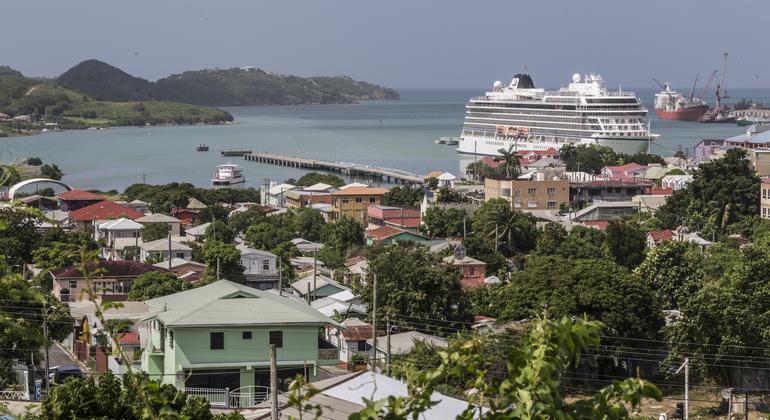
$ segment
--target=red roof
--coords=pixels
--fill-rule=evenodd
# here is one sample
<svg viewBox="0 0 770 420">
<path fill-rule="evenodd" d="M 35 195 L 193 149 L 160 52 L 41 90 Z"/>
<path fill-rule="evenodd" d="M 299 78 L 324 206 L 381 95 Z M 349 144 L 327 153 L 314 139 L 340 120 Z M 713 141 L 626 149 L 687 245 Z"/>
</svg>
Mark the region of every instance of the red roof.
<svg viewBox="0 0 770 420">
<path fill-rule="evenodd" d="M 144 214 L 128 207 L 108 200 L 99 202 L 68 213 L 71 219 L 77 221 L 108 220 L 117 219 L 123 217 L 133 219 L 143 218 Z"/>
<path fill-rule="evenodd" d="M 397 235 L 404 232 L 403 230 L 388 226 L 381 226 L 381 227 L 370 230 L 366 232 L 366 235 L 370 237 L 375 240 L 381 240 L 389 238 Z"/>
<path fill-rule="evenodd" d="M 475 315 L 474 318 L 474 322 L 491 321 L 496 321 L 496 318 L 480 315 Z"/>
<path fill-rule="evenodd" d="M 487 165 L 492 168 L 496 168 L 500 165 L 500 161 L 494 161 L 495 157 L 491 156 L 483 156 L 479 161 Z"/>
<path fill-rule="evenodd" d="M 349 326 L 346 330 L 342 330 L 341 334 L 346 341 L 363 341 L 369 339 L 373 337 L 373 326 L 368 324 L 364 325 Z M 378 332 L 378 336 L 380 335 Z"/>
<path fill-rule="evenodd" d="M 363 261 L 366 261 L 366 258 L 362 256 L 355 256 L 345 260 L 344 265 L 347 267 L 351 266 Z"/>
<path fill-rule="evenodd" d="M 61 200 L 68 201 L 97 201 L 106 200 L 106 197 L 97 194 L 82 190 L 78 189 L 72 189 L 74 190 L 67 191 L 60 194 L 58 196 Z"/>
<path fill-rule="evenodd" d="M 611 172 L 615 173 L 616 172 L 624 172 L 635 171 L 641 169 L 645 169 L 646 166 L 635 163 L 628 163 L 628 164 L 616 166 L 607 166 L 606 169 Z"/>
<path fill-rule="evenodd" d="M 672 195 L 674 190 L 671 188 L 653 187 L 651 190 L 650 194 L 653 195 L 661 195 L 668 196 Z"/>
<path fill-rule="evenodd" d="M 89 269 L 96 271 L 95 276 L 100 277 L 135 277 L 148 272 L 169 272 L 164 268 L 157 267 L 140 262 L 123 260 L 102 260 L 94 265 L 89 265 Z M 83 276 L 78 267 L 74 266 L 64 268 L 51 271 L 54 278 L 82 278 Z"/>
<path fill-rule="evenodd" d="M 581 222 L 581 223 L 585 225 L 602 231 L 606 230 L 609 224 L 609 220 L 588 220 Z"/>
<path fill-rule="evenodd" d="M 135 345 L 140 343 L 139 338 L 139 334 L 135 332 L 127 332 L 119 334 L 118 343 L 122 345 L 126 345 L 128 344 Z"/>
<path fill-rule="evenodd" d="M 665 240 L 670 240 L 674 237 L 674 232 L 671 230 L 662 230 L 660 231 L 651 231 L 647 234 L 652 240 L 652 241 L 656 243 Z"/>
</svg>

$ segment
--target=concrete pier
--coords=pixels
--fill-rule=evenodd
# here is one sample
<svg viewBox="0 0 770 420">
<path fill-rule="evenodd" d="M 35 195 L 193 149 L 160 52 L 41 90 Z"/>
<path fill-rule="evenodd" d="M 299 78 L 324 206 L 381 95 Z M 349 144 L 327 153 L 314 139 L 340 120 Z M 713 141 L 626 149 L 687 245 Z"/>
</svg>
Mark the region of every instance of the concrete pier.
<svg viewBox="0 0 770 420">
<path fill-rule="evenodd" d="M 412 184 L 424 184 L 424 178 L 418 175 L 396 169 L 375 167 L 367 165 L 343 162 L 336 162 L 298 157 L 269 153 L 250 153 L 242 155 L 245 160 L 261 163 L 307 169 L 321 170 L 335 172 L 350 176 L 361 176 L 379 179 L 389 182 Z"/>
</svg>

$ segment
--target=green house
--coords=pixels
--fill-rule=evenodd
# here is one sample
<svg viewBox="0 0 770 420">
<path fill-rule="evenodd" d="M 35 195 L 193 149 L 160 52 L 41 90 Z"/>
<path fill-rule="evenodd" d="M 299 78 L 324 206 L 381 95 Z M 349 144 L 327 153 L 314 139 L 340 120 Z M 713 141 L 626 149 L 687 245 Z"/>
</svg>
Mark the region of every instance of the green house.
<svg viewBox="0 0 770 420">
<path fill-rule="evenodd" d="M 144 335 L 141 367 L 153 378 L 162 378 L 163 383 L 175 385 L 178 389 L 215 389 L 232 391 L 250 389 L 266 390 L 269 385 L 269 346 L 276 343 L 279 386 L 283 391 L 297 374 L 303 374 L 311 380 L 317 375 L 318 366 L 339 363 L 338 349 L 319 337 L 321 329 L 328 325 L 339 326 L 336 322 L 300 301 L 268 291 L 262 291 L 226 280 L 221 280 L 201 287 L 150 300 L 145 302 L 152 312 L 142 320 L 142 331 Z"/>
</svg>

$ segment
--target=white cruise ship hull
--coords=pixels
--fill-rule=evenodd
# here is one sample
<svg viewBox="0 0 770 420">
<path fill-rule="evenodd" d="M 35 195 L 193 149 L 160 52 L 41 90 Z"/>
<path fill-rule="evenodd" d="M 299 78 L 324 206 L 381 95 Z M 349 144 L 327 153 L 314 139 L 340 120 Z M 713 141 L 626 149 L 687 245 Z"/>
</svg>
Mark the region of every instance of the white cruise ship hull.
<svg viewBox="0 0 770 420">
<path fill-rule="evenodd" d="M 212 179 L 212 184 L 216 186 L 219 185 L 231 185 L 235 184 L 244 183 L 246 179 L 242 176 L 239 177 L 237 177 L 225 179 L 218 179 L 216 178 Z"/>
<path fill-rule="evenodd" d="M 532 151 L 553 149 L 558 150 L 566 144 L 579 144 L 596 145 L 609 147 L 618 152 L 628 154 L 633 154 L 647 152 L 650 145 L 650 138 L 644 138 L 585 138 L 574 141 L 538 141 L 503 139 L 487 137 L 463 136 L 460 140 L 457 150 L 458 153 L 474 155 L 481 155 L 496 156 L 500 155 L 499 150 L 501 149 L 508 150 L 511 146 L 516 151 Z"/>
</svg>

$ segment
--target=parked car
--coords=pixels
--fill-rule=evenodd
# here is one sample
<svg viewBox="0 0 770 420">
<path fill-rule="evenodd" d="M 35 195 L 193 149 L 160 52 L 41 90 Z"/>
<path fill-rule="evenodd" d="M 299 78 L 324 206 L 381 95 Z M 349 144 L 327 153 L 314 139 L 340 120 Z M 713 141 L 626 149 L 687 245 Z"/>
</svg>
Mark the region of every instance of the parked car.
<svg viewBox="0 0 770 420">
<path fill-rule="evenodd" d="M 58 384 L 63 384 L 67 378 L 72 378 L 84 379 L 85 375 L 79 367 L 72 365 L 66 365 L 64 366 L 59 366 L 49 369 L 49 378 L 53 383 Z"/>
</svg>

